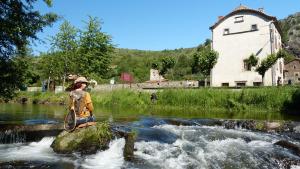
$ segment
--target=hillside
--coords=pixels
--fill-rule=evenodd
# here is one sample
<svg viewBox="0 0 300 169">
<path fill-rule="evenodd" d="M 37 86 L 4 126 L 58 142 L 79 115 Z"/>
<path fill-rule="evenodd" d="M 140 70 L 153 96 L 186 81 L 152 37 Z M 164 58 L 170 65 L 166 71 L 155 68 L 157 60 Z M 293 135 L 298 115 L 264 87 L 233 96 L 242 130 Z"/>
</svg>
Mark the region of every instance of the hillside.
<svg viewBox="0 0 300 169">
<path fill-rule="evenodd" d="M 300 57 L 300 12 L 296 12 L 298 13 L 293 14 L 282 20 L 280 20 L 280 24 L 283 32 L 283 41 L 287 48 L 286 49 L 291 53 L 298 57 Z"/>
<path fill-rule="evenodd" d="M 153 51 L 140 50 L 128 49 L 121 49 L 119 48 L 115 49 L 113 60 L 113 67 L 115 71 L 115 74 L 119 75 L 123 72 L 128 72 L 134 75 L 134 82 L 141 82 L 149 80 L 149 75 L 150 77 L 149 71 L 153 63 L 159 63 L 163 58 L 170 57 L 174 58 L 175 62 L 174 68 L 167 72 L 166 77 L 171 80 L 193 79 L 191 64 L 192 65 L 192 58 L 193 53 L 197 50 L 196 46 L 195 48 L 182 48 L 173 50 Z"/>
</svg>

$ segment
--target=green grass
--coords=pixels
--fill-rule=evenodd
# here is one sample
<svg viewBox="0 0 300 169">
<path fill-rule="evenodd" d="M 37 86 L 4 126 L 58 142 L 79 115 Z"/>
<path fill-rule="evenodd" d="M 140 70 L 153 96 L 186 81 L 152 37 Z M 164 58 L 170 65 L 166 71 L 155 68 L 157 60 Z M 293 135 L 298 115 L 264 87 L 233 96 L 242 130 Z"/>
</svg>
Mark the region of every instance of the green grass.
<svg viewBox="0 0 300 169">
<path fill-rule="evenodd" d="M 262 111 L 280 112 L 286 104 L 293 101 L 295 93 L 299 93 L 300 89 L 296 87 L 267 87 L 263 88 L 259 88 L 231 89 L 208 88 L 194 89 L 166 89 L 158 91 L 157 94 L 158 101 L 156 103 L 152 103 L 150 99 L 150 93 L 148 92 L 130 90 L 126 89 L 110 91 L 91 92 L 92 99 L 94 104 L 97 105 L 109 107 L 134 107 L 144 109 L 153 108 L 186 109 L 190 110 L 195 109 L 203 111 L 210 111 L 223 110 L 237 112 Z M 27 97 L 31 100 L 37 99 L 40 100 L 47 100 L 52 103 L 58 103 L 64 101 L 67 103 L 68 97 L 68 93 L 61 93 L 57 94 L 49 93 L 40 93 L 20 92 L 18 98 Z"/>
<path fill-rule="evenodd" d="M 268 88 L 253 88 L 237 90 L 227 89 L 216 89 L 212 88 L 202 89 L 189 89 L 165 90 L 158 93 L 158 105 L 166 105 L 184 107 L 189 107 L 193 106 L 201 108 L 206 110 L 210 110 L 218 108 L 222 108 L 228 110 L 240 111 L 252 109 L 257 109 L 272 110 L 277 111 L 281 110 L 285 102 L 291 100 L 293 93 L 300 89 L 290 87 L 272 87 Z"/>
<path fill-rule="evenodd" d="M 102 105 L 105 106 L 117 106 L 115 105 L 122 106 L 133 106 L 144 107 L 149 105 L 150 104 L 150 94 L 148 93 L 130 90 L 113 90 L 115 91 L 107 92 L 93 92 L 91 93 L 93 102 L 96 104 Z"/>
</svg>

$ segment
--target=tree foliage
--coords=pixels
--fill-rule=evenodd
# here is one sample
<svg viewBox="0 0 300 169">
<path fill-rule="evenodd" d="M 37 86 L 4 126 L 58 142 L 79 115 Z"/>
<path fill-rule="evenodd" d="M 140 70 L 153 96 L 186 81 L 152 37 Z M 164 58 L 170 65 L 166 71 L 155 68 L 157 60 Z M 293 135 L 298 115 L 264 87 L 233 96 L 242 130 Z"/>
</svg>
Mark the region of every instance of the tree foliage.
<svg viewBox="0 0 300 169">
<path fill-rule="evenodd" d="M 1 58 L 9 59 L 11 57 L 15 54 L 17 50 L 21 50 L 25 49 L 26 45 L 28 45 L 30 39 L 37 39 L 36 33 L 42 30 L 46 26 L 50 25 L 52 23 L 57 20 L 57 15 L 52 13 L 48 13 L 43 15 L 38 12 L 34 10 L 33 3 L 37 0 L 28 0 L 24 1 L 20 0 L 4 0 L 0 2 L 0 24 L 1 22 L 0 31 L 0 45 L 1 43 L 0 50 Z M 50 6 L 51 1 L 47 1 Z"/>
<path fill-rule="evenodd" d="M 181 80 L 192 79 L 196 78 L 192 76 L 191 70 L 192 56 L 196 49 L 197 48 L 188 48 L 184 49 L 180 48 L 180 49 L 156 51 L 135 50 L 131 49 L 115 49 L 115 52 L 113 54 L 113 59 L 112 64 L 115 68 L 116 76 L 120 76 L 121 72 L 128 72 L 135 76 L 134 77 L 135 82 L 144 82 L 149 80 L 150 70 L 152 68 L 159 70 L 161 70 L 162 66 L 162 60 L 169 57 L 173 58 L 175 63 L 174 67 L 170 69 L 165 73 L 164 77 L 170 80 Z"/>
<path fill-rule="evenodd" d="M 198 47 L 198 49 L 196 53 L 195 52 L 193 59 L 194 57 L 193 69 L 194 73 L 200 72 L 206 77 L 208 77 L 209 76 L 212 69 L 217 62 L 218 57 L 218 53 L 215 51 L 211 50 L 209 46 L 200 46 L 202 47 Z"/>
<path fill-rule="evenodd" d="M 0 70 L 0 78 L 1 82 L 0 91 L 0 97 L 5 98 L 10 98 L 14 95 L 14 91 L 22 86 L 25 81 L 25 78 L 28 66 L 24 58 L 13 58 L 17 56 L 24 57 L 26 47 L 29 43 L 31 39 L 37 39 L 36 34 L 40 31 L 46 26 L 50 25 L 57 20 L 57 15 L 52 13 L 40 14 L 39 11 L 34 10 L 34 3 L 37 0 L 2 0 L 0 3 Z M 47 0 L 46 3 L 51 6 L 51 1 Z"/>
<path fill-rule="evenodd" d="M 114 48 L 111 42 L 111 37 L 105 33 L 101 32 L 102 26 L 101 28 L 101 23 L 97 18 L 89 17 L 89 20 L 86 24 L 86 28 L 81 33 L 80 37 L 79 50 L 79 54 L 76 63 L 78 66 L 80 74 L 87 76 L 98 76 L 104 79 L 109 74 L 111 61 L 112 61 L 112 57 L 111 53 L 112 53 Z"/>
<path fill-rule="evenodd" d="M 260 64 L 257 68 L 256 71 L 263 77 L 265 76 L 265 72 L 274 65 L 274 64 L 277 60 L 277 58 L 275 54 L 270 54 L 272 55 L 268 55 L 265 59 L 262 60 Z"/>
<path fill-rule="evenodd" d="M 166 57 L 161 60 L 162 65 L 160 70 L 160 74 L 162 75 L 165 75 L 169 69 L 173 68 L 175 64 L 175 62 L 174 58 L 170 57 Z"/>
<path fill-rule="evenodd" d="M 64 74 L 64 63 L 61 58 L 61 52 L 52 52 L 54 53 L 47 54 L 43 54 L 39 57 L 37 69 L 38 69 L 41 79 L 42 80 L 50 78 L 51 79 L 56 81 L 61 82 L 62 79 Z"/>
<path fill-rule="evenodd" d="M 97 80 L 101 80 L 103 78 L 111 77 L 114 72 L 111 68 L 112 54 L 114 48 L 111 42 L 111 37 L 101 31 L 101 23 L 98 19 L 93 17 L 89 17 L 89 19 L 86 23 L 86 27 L 82 30 L 78 30 L 67 21 L 63 22 L 60 27 L 60 31 L 52 38 L 52 49 L 49 53 L 41 55 L 41 60 L 40 58 L 39 63 L 41 70 L 41 77 L 44 79 L 52 78 L 51 79 L 64 84 L 64 80 L 67 74 L 77 74 L 85 76 L 89 78 L 93 78 Z"/>
<path fill-rule="evenodd" d="M 177 59 L 174 66 L 172 74 L 173 80 L 188 80 L 192 79 L 192 68 L 191 66 L 192 62 L 192 58 L 186 54 L 180 54 Z M 165 76 L 169 76 L 168 74 Z"/>
<path fill-rule="evenodd" d="M 254 67 L 257 66 L 259 58 L 257 57 L 253 54 L 251 54 L 248 58 L 244 60 L 250 67 Z"/>
<path fill-rule="evenodd" d="M 60 29 L 60 31 L 53 37 L 52 38 L 52 45 L 53 57 L 57 57 L 59 58 L 54 58 L 59 62 L 63 62 L 60 64 L 64 65 L 56 68 L 61 69 L 60 72 L 63 72 L 64 77 L 67 74 L 74 73 L 77 71 L 76 60 L 78 48 L 79 39 L 78 36 L 78 30 L 67 21 L 65 21 L 61 24 Z"/>
<path fill-rule="evenodd" d="M 275 54 L 268 55 L 265 59 L 262 60 L 260 64 L 256 69 L 256 70 L 262 77 L 262 78 L 264 82 L 264 77 L 266 72 L 274 65 L 279 58 L 283 58 L 287 57 L 286 53 L 282 50 L 279 51 Z"/>
</svg>

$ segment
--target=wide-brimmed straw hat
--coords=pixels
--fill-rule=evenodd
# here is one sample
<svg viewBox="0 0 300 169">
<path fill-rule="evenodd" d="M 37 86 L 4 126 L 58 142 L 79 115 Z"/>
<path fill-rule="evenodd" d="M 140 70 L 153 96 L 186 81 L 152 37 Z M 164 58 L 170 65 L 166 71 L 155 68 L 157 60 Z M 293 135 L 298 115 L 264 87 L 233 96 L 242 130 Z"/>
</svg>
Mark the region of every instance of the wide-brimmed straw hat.
<svg viewBox="0 0 300 169">
<path fill-rule="evenodd" d="M 74 82 L 75 84 L 80 82 L 83 83 L 89 83 L 89 81 L 84 77 L 78 77 Z"/>
</svg>

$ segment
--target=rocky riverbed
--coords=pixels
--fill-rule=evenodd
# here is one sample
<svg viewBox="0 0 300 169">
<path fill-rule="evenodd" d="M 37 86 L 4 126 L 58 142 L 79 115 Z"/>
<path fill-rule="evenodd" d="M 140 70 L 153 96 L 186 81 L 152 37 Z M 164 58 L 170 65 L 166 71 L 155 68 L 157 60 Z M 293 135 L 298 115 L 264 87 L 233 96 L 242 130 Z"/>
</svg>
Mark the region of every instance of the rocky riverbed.
<svg viewBox="0 0 300 169">
<path fill-rule="evenodd" d="M 68 168 L 72 167 L 87 168 L 144 168 L 148 169 L 157 168 L 243 168 L 254 168 L 287 169 L 300 167 L 300 138 L 300 123 L 289 121 L 271 121 L 237 120 L 201 119 L 173 119 L 151 118 L 143 118 L 138 121 L 121 124 L 110 124 L 112 132 L 118 133 L 119 137 L 115 137 L 106 143 L 104 149 L 98 148 L 92 151 L 88 155 L 77 150 L 68 152 L 57 153 L 51 148 L 55 143 L 55 137 L 49 135 L 41 140 L 33 142 L 26 142 L 20 143 L 0 144 L 0 167 L 3 168 L 11 166 L 19 166 L 37 168 Z M 126 136 L 121 134 L 130 131 L 136 133 L 135 140 L 130 143 L 134 150 L 129 161 L 122 155 L 126 150 Z M 8 131 L 15 131 L 13 133 L 21 133 L 28 130 L 19 126 L 15 128 L 6 127 L 4 132 L 2 129 L 0 140 L 10 136 Z M 97 127 L 94 128 L 84 129 L 76 134 L 86 131 L 89 133 L 93 130 L 97 131 Z M 32 125 L 30 131 L 34 131 L 35 126 L 39 130 L 37 125 Z"/>
</svg>

